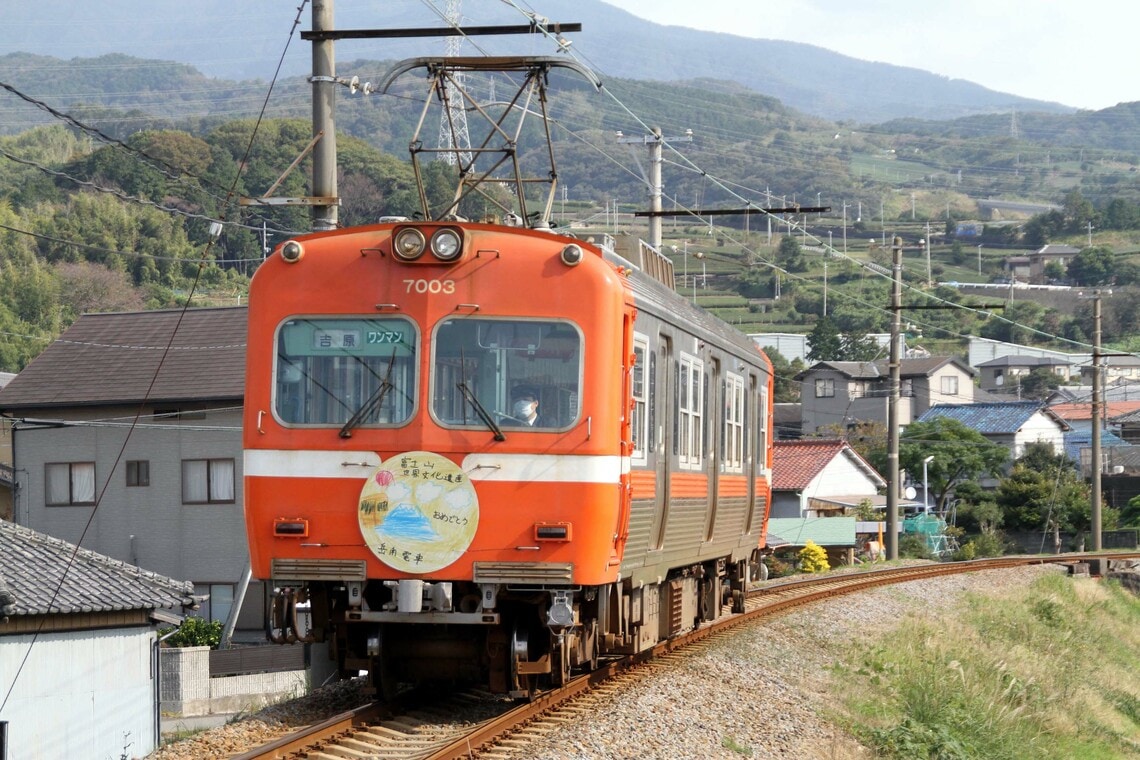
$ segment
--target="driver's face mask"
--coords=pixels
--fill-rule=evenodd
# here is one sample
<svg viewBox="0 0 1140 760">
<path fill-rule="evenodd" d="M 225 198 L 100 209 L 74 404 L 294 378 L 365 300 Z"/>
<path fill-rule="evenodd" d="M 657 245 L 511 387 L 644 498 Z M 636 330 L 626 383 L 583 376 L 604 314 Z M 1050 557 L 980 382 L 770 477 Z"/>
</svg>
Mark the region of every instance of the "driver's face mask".
<svg viewBox="0 0 1140 760">
<path fill-rule="evenodd" d="M 534 414 L 537 406 L 537 402 L 531 400 L 521 399 L 514 403 L 513 410 L 515 416 L 526 420 Z"/>
</svg>

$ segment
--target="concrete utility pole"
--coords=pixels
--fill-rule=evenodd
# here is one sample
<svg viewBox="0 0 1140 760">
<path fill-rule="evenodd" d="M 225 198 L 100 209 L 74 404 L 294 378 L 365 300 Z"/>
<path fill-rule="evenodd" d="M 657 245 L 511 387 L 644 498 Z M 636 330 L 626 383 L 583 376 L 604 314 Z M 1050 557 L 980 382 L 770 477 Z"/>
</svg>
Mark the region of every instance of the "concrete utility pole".
<svg viewBox="0 0 1140 760">
<path fill-rule="evenodd" d="M 314 137 L 320 136 L 313 150 L 313 183 L 312 194 L 319 198 L 337 198 L 337 150 L 335 126 L 336 81 L 334 43 L 333 39 L 317 39 L 312 42 L 312 121 Z M 312 24 L 314 32 L 334 31 L 334 0 L 314 0 L 312 7 Z M 312 222 L 314 231 L 332 230 L 338 226 L 338 206 L 334 203 L 327 205 L 314 205 L 312 211 Z"/>
<path fill-rule="evenodd" d="M 692 142 L 692 129 L 687 130 L 682 137 L 664 137 L 659 127 L 652 127 L 651 134 L 641 137 L 625 137 L 618 133 L 618 143 L 642 143 L 647 145 L 649 150 L 649 180 L 650 211 L 659 213 L 650 215 L 648 225 L 648 243 L 659 251 L 662 243 L 662 223 L 661 219 L 663 187 L 661 170 L 662 158 L 662 146 L 665 141 L 674 142 Z"/>
<path fill-rule="evenodd" d="M 886 517 L 887 534 L 885 543 L 887 560 L 897 560 L 899 547 L 899 492 L 900 480 L 899 457 L 900 440 L 899 425 L 899 409 L 901 378 L 899 339 L 901 331 L 902 271 L 902 239 L 896 236 L 892 242 L 891 340 L 889 350 L 888 445 Z"/>
<path fill-rule="evenodd" d="M 1092 551 L 1102 551 L 1102 531 L 1101 444 L 1101 294 L 1097 290 L 1093 296 L 1093 333 L 1092 402 L 1090 426 L 1091 430 L 1091 517 Z"/>
</svg>

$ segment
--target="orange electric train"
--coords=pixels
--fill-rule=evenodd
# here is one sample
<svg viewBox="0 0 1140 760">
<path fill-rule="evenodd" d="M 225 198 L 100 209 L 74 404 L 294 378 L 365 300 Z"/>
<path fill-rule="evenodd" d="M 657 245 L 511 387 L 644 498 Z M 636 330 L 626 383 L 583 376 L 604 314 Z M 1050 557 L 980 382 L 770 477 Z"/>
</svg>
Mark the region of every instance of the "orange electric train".
<svg viewBox="0 0 1140 760">
<path fill-rule="evenodd" d="M 269 637 L 278 642 L 324 641 L 342 673 L 368 672 L 377 691 L 389 696 L 404 684 L 433 680 L 480 682 L 495 692 L 526 698 L 609 656 L 640 651 L 716 618 L 760 578 L 770 496 L 772 368 L 752 340 L 674 292 L 671 262 L 645 243 L 618 252 L 611 236 L 577 237 L 550 229 L 547 212 L 508 214 L 493 223 L 463 221 L 450 208 L 432 216 L 423 193 L 425 221 L 399 221 L 297 236 L 279 245 L 257 271 L 250 288 L 244 432 L 244 498 L 253 575 L 273 587 Z M 515 67 L 536 87 L 561 59 L 524 59 Z M 521 203 L 529 186 L 517 180 L 510 197 Z M 298 608 L 308 609 L 311 625 L 298 625 Z M 432 62 L 428 70 L 441 77 L 447 62 Z M 460 59 L 468 71 L 483 60 Z"/>
</svg>

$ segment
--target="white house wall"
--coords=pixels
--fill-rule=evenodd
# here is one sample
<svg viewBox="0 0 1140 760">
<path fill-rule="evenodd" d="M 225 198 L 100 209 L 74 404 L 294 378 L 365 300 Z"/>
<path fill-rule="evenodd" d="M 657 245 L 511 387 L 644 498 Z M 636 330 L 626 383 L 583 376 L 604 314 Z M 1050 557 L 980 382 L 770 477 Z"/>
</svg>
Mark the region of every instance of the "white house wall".
<svg viewBox="0 0 1140 760">
<path fill-rule="evenodd" d="M 809 483 L 802 493 L 801 500 L 801 509 L 806 516 L 806 509 L 810 499 L 837 496 L 873 496 L 878 492 L 875 484 L 868 478 L 866 473 L 846 456 L 841 455 L 833 458 Z"/>
<path fill-rule="evenodd" d="M 1054 421 L 1042 413 L 1038 412 L 1033 414 L 1019 430 L 1016 436 L 1012 458 L 1016 459 L 1022 456 L 1027 445 L 1037 442 L 1043 442 L 1051 445 L 1054 453 L 1058 454 L 1064 452 L 1064 433 Z"/>
<path fill-rule="evenodd" d="M 18 671 L 20 675 L 0 715 L 8 724 L 8 760 L 43 760 L 47 758 L 112 758 L 145 756 L 155 748 L 155 695 L 151 661 L 155 633 L 150 628 L 125 628 L 40 635 L 32 646 L 32 635 L 0 636 L 0 682 L 7 688 Z"/>
<path fill-rule="evenodd" d="M 70 426 L 60 428 L 18 429 L 14 435 L 20 486 L 15 506 L 16 522 L 47 534 L 169 577 L 193 581 L 197 586 L 211 583 L 234 584 L 240 580 L 249 559 L 243 511 L 241 423 L 240 410 L 209 412 L 204 419 L 169 422 L 159 428 L 148 414 L 131 432 L 124 448 L 128 427 Z M 44 463 L 95 461 L 96 495 L 103 494 L 94 520 L 83 536 L 92 506 L 46 506 Z M 234 459 L 234 503 L 182 504 L 182 459 Z M 150 486 L 126 487 L 125 466 L 128 460 L 149 461 Z M 261 599 L 256 595 L 245 603 L 239 627 L 261 627 Z M 109 411 L 102 407 L 100 417 L 129 422 L 135 410 Z M 59 415 L 68 420 L 82 419 L 83 411 Z"/>
</svg>

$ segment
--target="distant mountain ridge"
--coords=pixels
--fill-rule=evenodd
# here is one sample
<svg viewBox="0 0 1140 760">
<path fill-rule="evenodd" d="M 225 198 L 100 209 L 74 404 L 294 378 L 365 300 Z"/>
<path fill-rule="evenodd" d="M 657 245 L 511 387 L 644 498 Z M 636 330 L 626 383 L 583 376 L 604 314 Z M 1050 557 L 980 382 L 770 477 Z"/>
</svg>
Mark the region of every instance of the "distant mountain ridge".
<svg viewBox="0 0 1140 760">
<path fill-rule="evenodd" d="M 952 79 L 916 69 L 859 60 L 807 44 L 749 38 L 652 23 L 600 0 L 543 0 L 539 9 L 555 22 L 581 22 L 584 31 L 566 35 L 585 62 L 605 76 L 654 81 L 691 81 L 704 78 L 735 82 L 804 113 L 833 120 L 872 123 L 904 118 L 941 120 L 1014 110 L 1066 114 L 1074 108 L 997 92 L 964 80 Z M 119 0 L 115 3 L 77 6 L 72 0 L 45 0 L 16 4 L 5 10 L 5 20 L 14 37 L 0 51 L 21 51 L 65 59 L 116 53 L 188 64 L 209 76 L 235 80 L 268 79 L 279 56 L 295 9 L 274 0 L 245 0 L 237 6 L 227 0 L 201 0 L 192 7 L 163 0 Z M 387 0 L 362 0 L 336 8 L 337 28 L 440 27 L 443 22 L 412 6 L 398 7 Z M 477 54 L 472 46 L 491 54 L 553 54 L 554 44 L 533 34 L 526 37 L 479 37 L 468 43 L 464 54 Z M 465 4 L 463 24 L 522 24 L 519 13 L 499 3 Z M 443 54 L 439 38 L 384 40 L 382 59 Z M 299 76 L 309 70 L 309 45 L 294 36 L 281 73 Z M 338 58 L 365 57 L 347 41 L 338 46 Z M 306 8 L 299 28 L 308 30 L 312 24 Z M 70 23 L 51 23 L 44 19 L 70 19 Z M 138 28 L 139 34 L 124 34 L 124 28 Z"/>
</svg>

